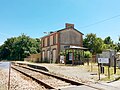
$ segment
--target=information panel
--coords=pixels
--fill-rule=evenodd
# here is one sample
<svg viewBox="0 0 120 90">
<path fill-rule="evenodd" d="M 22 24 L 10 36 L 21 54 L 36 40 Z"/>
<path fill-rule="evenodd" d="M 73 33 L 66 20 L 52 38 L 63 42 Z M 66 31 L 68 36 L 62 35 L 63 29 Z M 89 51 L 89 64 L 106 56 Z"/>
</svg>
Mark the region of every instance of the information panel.
<svg viewBox="0 0 120 90">
<path fill-rule="evenodd" d="M 109 63 L 109 58 L 98 58 L 98 63 Z"/>
<path fill-rule="evenodd" d="M 64 63 L 64 56 L 60 56 L 60 62 L 63 63 Z"/>
<path fill-rule="evenodd" d="M 71 62 L 73 55 L 73 53 L 69 53 L 69 59 Z"/>
</svg>

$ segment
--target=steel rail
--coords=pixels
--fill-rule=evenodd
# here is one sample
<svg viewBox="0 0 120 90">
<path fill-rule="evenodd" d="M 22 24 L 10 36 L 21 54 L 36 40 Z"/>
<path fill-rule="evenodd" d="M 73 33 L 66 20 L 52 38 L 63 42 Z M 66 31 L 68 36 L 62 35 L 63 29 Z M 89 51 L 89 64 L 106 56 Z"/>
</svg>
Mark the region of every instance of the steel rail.
<svg viewBox="0 0 120 90">
<path fill-rule="evenodd" d="M 79 85 L 84 85 L 98 90 L 102 90 L 103 89 L 99 88 L 85 84 L 81 82 L 79 82 L 72 80 L 62 77 L 52 74 L 51 73 L 40 70 L 31 68 L 24 66 L 23 65 L 24 65 L 22 62 L 22 65 L 18 65 L 23 68 L 25 68 L 29 70 L 30 70 L 41 73 L 45 75 L 47 75 L 58 79 L 64 81 L 68 83 L 71 83 L 72 85 L 81 86 Z M 26 65 L 27 65 L 29 64 L 24 64 Z M 16 66 L 18 66 L 17 64 Z M 14 65 L 15 65 L 15 64 L 14 63 Z"/>
<path fill-rule="evenodd" d="M 17 71 L 21 73 L 35 81 L 39 84 L 43 85 L 45 88 L 50 89 L 55 89 L 55 88 L 47 84 L 42 81 L 41 81 L 34 77 L 29 75 L 22 71 L 13 67 L 10 67 Z"/>
</svg>

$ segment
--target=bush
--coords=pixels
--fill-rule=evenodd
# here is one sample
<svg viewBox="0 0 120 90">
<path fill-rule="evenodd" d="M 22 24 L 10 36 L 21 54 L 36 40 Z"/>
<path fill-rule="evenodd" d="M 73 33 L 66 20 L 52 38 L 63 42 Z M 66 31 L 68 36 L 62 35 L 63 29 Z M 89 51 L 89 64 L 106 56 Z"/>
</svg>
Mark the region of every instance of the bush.
<svg viewBox="0 0 120 90">
<path fill-rule="evenodd" d="M 89 52 L 91 51 L 85 51 L 84 54 L 84 58 L 91 58 L 92 57 L 92 53 Z"/>
</svg>

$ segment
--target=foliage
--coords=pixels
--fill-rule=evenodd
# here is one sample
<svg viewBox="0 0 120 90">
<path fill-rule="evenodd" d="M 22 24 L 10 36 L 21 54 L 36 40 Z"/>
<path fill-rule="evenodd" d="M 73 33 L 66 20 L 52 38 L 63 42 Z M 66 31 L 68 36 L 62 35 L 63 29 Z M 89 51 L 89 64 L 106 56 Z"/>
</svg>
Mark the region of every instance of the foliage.
<svg viewBox="0 0 120 90">
<path fill-rule="evenodd" d="M 61 52 L 60 50 L 60 55 L 65 55 L 65 51 L 63 49 Z"/>
<path fill-rule="evenodd" d="M 106 37 L 104 40 L 104 44 L 106 44 L 106 48 L 104 49 L 112 49 L 117 50 L 118 49 L 118 45 L 113 43 L 113 42 L 110 36 Z"/>
<path fill-rule="evenodd" d="M 89 48 L 89 50 L 94 54 L 103 52 L 102 51 L 102 50 L 107 49 L 113 49 L 119 51 L 120 49 L 120 44 L 114 44 L 110 36 L 107 37 L 103 40 L 100 38 L 96 36 L 96 34 L 91 33 L 86 35 L 84 41 L 83 39 L 83 43 L 84 47 Z"/>
<path fill-rule="evenodd" d="M 117 47 L 117 51 L 120 51 L 120 43 L 118 43 L 116 49 Z"/>
<path fill-rule="evenodd" d="M 104 41 L 105 44 L 113 44 L 113 42 L 110 36 L 109 36 L 105 38 Z"/>
<path fill-rule="evenodd" d="M 89 35 L 88 33 L 83 41 L 84 48 L 85 47 L 89 48 L 89 49 L 93 54 L 98 53 L 100 53 L 101 52 L 103 48 L 102 49 L 103 45 L 103 40 L 101 38 L 97 38 L 96 34 L 94 34 L 90 33 Z"/>
<path fill-rule="evenodd" d="M 31 38 L 30 37 L 23 34 L 21 36 L 15 37 L 10 38 L 6 40 L 2 46 L 0 46 L 0 59 L 1 59 L 4 60 L 2 59 L 13 60 L 22 60 L 29 55 L 35 53 L 39 53 L 40 51 L 40 40 Z"/>
<path fill-rule="evenodd" d="M 104 48 L 103 47 L 104 42 L 103 41 L 101 38 L 96 38 L 95 45 L 94 49 L 95 47 L 95 53 L 101 53 Z"/>
<path fill-rule="evenodd" d="M 85 51 L 84 53 L 84 57 L 87 58 L 91 58 L 92 57 L 92 53 L 89 52 L 91 51 Z"/>
<path fill-rule="evenodd" d="M 116 44 L 117 48 L 116 46 L 117 51 L 120 51 L 120 36 L 119 37 L 118 41 L 119 39 L 119 42 Z"/>
</svg>

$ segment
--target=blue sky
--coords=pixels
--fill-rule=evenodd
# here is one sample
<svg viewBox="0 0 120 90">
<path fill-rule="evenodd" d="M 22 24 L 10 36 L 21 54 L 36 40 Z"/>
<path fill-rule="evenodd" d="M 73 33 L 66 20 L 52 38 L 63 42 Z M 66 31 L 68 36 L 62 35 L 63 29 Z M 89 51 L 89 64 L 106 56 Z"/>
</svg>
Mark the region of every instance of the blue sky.
<svg viewBox="0 0 120 90">
<path fill-rule="evenodd" d="M 33 38 L 39 38 L 45 35 L 43 32 L 47 32 L 54 31 L 61 29 L 65 27 L 65 23 L 71 23 L 75 24 L 75 28 L 82 32 L 85 35 L 90 33 L 94 33 L 99 37 L 103 38 L 103 39 L 108 36 L 112 36 L 111 37 L 116 43 L 118 40 L 119 35 L 120 37 L 120 16 L 110 20 L 106 21 L 102 23 L 96 24 L 89 27 L 83 27 L 97 22 L 98 22 L 102 20 L 110 18 L 117 15 L 120 15 L 120 0 L 0 0 L 0 44 L 2 44 L 6 39 L 14 36 L 18 36 L 24 33 L 29 36 Z"/>
</svg>

